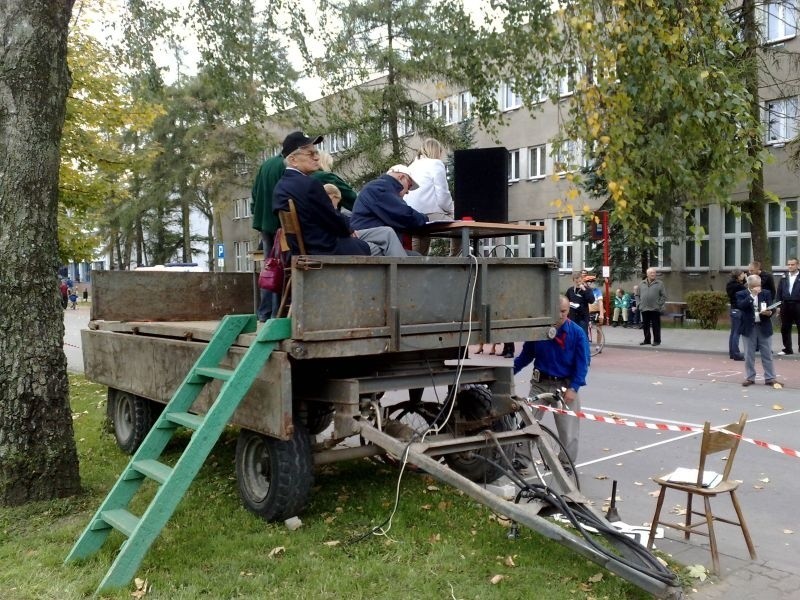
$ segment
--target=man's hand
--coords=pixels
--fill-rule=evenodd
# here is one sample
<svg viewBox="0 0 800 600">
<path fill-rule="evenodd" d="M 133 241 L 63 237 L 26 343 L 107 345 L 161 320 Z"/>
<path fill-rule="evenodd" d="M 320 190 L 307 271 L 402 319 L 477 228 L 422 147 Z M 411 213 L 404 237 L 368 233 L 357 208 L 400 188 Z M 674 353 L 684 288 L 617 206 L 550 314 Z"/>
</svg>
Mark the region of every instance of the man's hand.
<svg viewBox="0 0 800 600">
<path fill-rule="evenodd" d="M 577 392 L 572 388 L 568 388 L 564 394 L 563 399 L 565 404 L 569 405 L 573 403 L 577 397 Z"/>
</svg>

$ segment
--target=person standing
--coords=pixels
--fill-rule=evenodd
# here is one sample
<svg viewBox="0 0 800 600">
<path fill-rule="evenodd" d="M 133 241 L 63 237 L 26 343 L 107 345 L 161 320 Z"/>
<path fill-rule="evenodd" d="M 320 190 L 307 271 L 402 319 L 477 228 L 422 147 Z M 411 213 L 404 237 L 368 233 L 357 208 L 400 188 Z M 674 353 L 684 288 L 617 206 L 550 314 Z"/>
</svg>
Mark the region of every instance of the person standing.
<svg viewBox="0 0 800 600">
<path fill-rule="evenodd" d="M 406 203 L 417 211 L 427 216 L 429 221 L 442 220 L 452 220 L 454 216 L 454 203 L 448 184 L 445 165 L 441 159 L 444 154 L 444 148 L 438 140 L 432 138 L 424 139 L 416 158 L 409 166 L 411 175 L 418 185 L 417 189 L 409 191 L 405 199 Z M 413 236 L 412 241 L 412 249 L 424 256 L 428 253 L 431 238 Z M 450 244 L 450 256 L 458 256 L 461 250 L 460 241 L 454 238 Z"/>
<path fill-rule="evenodd" d="M 746 290 L 745 279 L 746 281 L 746 275 L 741 269 L 734 269 L 726 286 L 726 292 L 729 298 L 730 306 L 730 318 L 731 328 L 729 336 L 729 358 L 736 361 L 744 361 L 744 356 L 739 349 L 739 344 L 741 332 L 741 311 L 737 306 L 737 302 L 736 295 L 741 291 Z"/>
<path fill-rule="evenodd" d="M 562 398 L 570 411 L 580 411 L 579 389 L 586 385 L 586 380 L 590 363 L 590 355 L 588 339 L 582 328 L 568 318 L 570 307 L 569 300 L 562 296 L 560 300 L 558 321 L 556 325 L 556 335 L 551 339 L 525 342 L 518 356 L 514 359 L 513 370 L 515 375 L 534 361 L 534 365 L 529 396 L 534 396 L 543 393 L 554 393 L 562 388 L 566 388 Z M 580 423 L 577 417 L 555 414 L 555 421 L 559 439 L 563 447 L 558 458 L 564 466 L 569 464 L 568 456 L 573 464 L 577 461 Z M 542 414 L 535 414 L 536 419 L 541 419 Z"/>
<path fill-rule="evenodd" d="M 798 258 L 791 258 L 787 260 L 788 273 L 780 281 L 777 292 L 777 300 L 782 302 L 780 307 L 781 325 L 781 332 L 783 348 L 779 355 L 793 355 L 792 340 L 792 325 L 796 326 L 798 330 L 798 351 L 800 351 L 800 282 L 798 282 Z"/>
<path fill-rule="evenodd" d="M 749 274 L 754 274 L 759 276 L 761 280 L 761 288 L 770 292 L 775 299 L 776 295 L 776 286 L 772 274 L 761 269 L 761 263 L 758 261 L 752 261 L 748 266 Z"/>
<path fill-rule="evenodd" d="M 646 276 L 639 285 L 639 294 L 637 298 L 637 305 L 641 315 L 644 340 L 640 345 L 651 345 L 651 331 L 652 333 L 652 346 L 659 346 L 661 342 L 661 325 L 660 314 L 667 300 L 667 296 L 663 282 L 657 279 L 657 273 L 655 267 L 649 267 L 646 272 Z"/>
<path fill-rule="evenodd" d="M 582 328 L 588 334 L 589 310 L 589 306 L 594 303 L 595 299 L 593 292 L 584 281 L 584 276 L 580 273 L 574 273 L 572 277 L 573 285 L 565 291 L 565 296 L 568 300 L 569 304 L 569 319 Z"/>
<path fill-rule="evenodd" d="M 278 154 L 263 162 L 255 178 L 251 193 L 251 205 L 252 227 L 259 232 L 265 261 L 273 246 L 276 232 L 280 225 L 278 217 L 274 214 L 272 202 L 274 189 L 277 183 L 281 178 L 285 170 L 284 156 Z M 257 318 L 259 322 L 264 322 L 277 312 L 280 300 L 279 295 L 270 291 L 261 289 L 261 299 L 257 311 Z"/>
<path fill-rule="evenodd" d="M 641 315 L 638 307 L 639 285 L 633 285 L 630 301 L 630 327 L 641 328 Z"/>
<path fill-rule="evenodd" d="M 756 375 L 755 368 L 755 352 L 759 351 L 764 372 L 765 384 L 771 386 L 777 386 L 772 354 L 771 341 L 773 331 L 771 317 L 774 311 L 766 309 L 772 302 L 773 296 L 769 290 L 762 290 L 760 275 L 752 274 L 746 278 L 747 289 L 737 293 L 737 306 L 742 312 L 742 322 L 741 333 L 745 338 L 745 370 L 746 378 L 741 385 L 746 387 L 754 384 Z"/>
</svg>

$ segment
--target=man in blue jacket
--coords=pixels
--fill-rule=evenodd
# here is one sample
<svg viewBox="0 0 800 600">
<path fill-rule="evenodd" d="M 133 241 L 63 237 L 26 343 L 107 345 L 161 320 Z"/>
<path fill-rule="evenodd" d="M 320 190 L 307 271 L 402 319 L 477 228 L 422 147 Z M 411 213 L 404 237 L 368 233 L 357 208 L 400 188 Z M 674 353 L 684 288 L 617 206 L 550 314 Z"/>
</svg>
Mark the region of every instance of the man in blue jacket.
<svg viewBox="0 0 800 600">
<path fill-rule="evenodd" d="M 519 355 L 515 358 L 513 367 L 515 375 L 535 360 L 531 382 L 530 397 L 543 393 L 553 393 L 563 388 L 567 388 L 562 397 L 569 410 L 580 411 L 579 389 L 586 385 L 586 379 L 590 362 L 590 353 L 587 335 L 581 327 L 568 319 L 570 307 L 569 300 L 563 295 L 560 299 L 559 319 L 556 325 L 556 336 L 552 339 L 530 342 L 525 342 Z M 560 441 L 573 464 L 577 461 L 579 436 L 579 419 L 571 416 L 555 414 L 555 421 Z M 559 458 L 563 465 L 568 465 L 569 462 L 561 451 Z M 541 412 L 535 415 L 538 421 L 542 416 Z"/>
<path fill-rule="evenodd" d="M 391 227 L 399 234 L 406 230 L 421 227 L 428 222 L 428 217 L 412 208 L 403 199 L 407 192 L 417 188 L 410 171 L 407 166 L 399 164 L 391 167 L 387 173 L 366 184 L 358 195 L 352 212 L 351 225 L 356 232 L 363 230 L 384 226 Z"/>
<path fill-rule="evenodd" d="M 745 341 L 745 368 L 746 378 L 741 384 L 746 387 L 754 384 L 756 375 L 755 366 L 755 354 L 757 350 L 760 354 L 766 386 L 780 387 L 776 380 L 774 368 L 771 344 L 773 332 L 771 318 L 773 311 L 766 308 L 772 304 L 773 297 L 770 291 L 762 288 L 762 280 L 759 274 L 751 274 L 746 279 L 747 289 L 740 291 L 736 294 L 737 306 L 741 311 L 741 334 Z"/>
<path fill-rule="evenodd" d="M 319 169 L 319 152 L 314 146 L 322 141 L 322 136 L 310 137 L 299 131 L 288 134 L 283 143 L 282 154 L 286 163 L 286 169 L 275 187 L 273 195 L 273 211 L 288 210 L 288 202 L 290 198 L 294 201 L 301 227 L 306 250 L 309 254 L 338 255 L 370 255 L 371 251 L 369 245 L 354 235 L 345 217 L 336 211 L 321 182 L 308 176 Z M 294 247 L 292 251 L 297 252 L 298 248 Z"/>
</svg>

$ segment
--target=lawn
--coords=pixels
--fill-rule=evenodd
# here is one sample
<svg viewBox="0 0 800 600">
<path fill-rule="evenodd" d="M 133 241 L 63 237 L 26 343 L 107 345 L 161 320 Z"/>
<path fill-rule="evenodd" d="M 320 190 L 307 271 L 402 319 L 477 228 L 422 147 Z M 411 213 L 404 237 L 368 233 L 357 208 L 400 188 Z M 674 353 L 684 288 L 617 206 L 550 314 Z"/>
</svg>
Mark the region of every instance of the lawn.
<svg viewBox="0 0 800 600">
<path fill-rule="evenodd" d="M 507 537 L 507 525 L 475 501 L 421 473 L 405 472 L 400 489 L 400 502 L 390 530 L 386 536 L 367 535 L 371 528 L 387 519 L 393 508 L 398 470 L 364 459 L 317 468 L 313 501 L 302 518 L 303 526 L 292 532 L 283 524 L 269 524 L 244 509 L 237 496 L 234 469 L 235 430 L 231 429 L 219 442 L 166 528 L 155 542 L 136 575 L 142 581 L 101 597 L 106 598 L 190 599 L 203 598 L 425 599 L 464 599 L 517 598 L 622 600 L 649 598 L 647 594 L 565 548 L 524 528 L 516 541 Z M 89 598 L 109 567 L 121 538 L 115 532 L 97 555 L 80 563 L 63 565 L 64 558 L 127 461 L 104 426 L 106 388 L 72 375 L 71 396 L 84 492 L 80 497 L 0 509 L 0 598 L 11 600 Z"/>
</svg>

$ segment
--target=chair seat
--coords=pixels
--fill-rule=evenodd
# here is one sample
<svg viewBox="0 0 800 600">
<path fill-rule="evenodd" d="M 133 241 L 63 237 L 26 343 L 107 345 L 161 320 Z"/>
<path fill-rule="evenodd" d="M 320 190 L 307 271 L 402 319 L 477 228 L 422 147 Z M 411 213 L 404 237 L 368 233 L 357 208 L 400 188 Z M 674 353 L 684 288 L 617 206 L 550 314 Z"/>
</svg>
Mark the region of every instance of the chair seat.
<svg viewBox="0 0 800 600">
<path fill-rule="evenodd" d="M 654 482 L 665 487 L 685 492 L 709 497 L 735 490 L 739 487 L 739 482 L 730 480 L 721 482 L 717 485 L 713 487 L 702 487 L 692 484 L 670 481 L 660 478 L 653 478 Z"/>
</svg>

